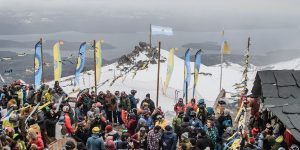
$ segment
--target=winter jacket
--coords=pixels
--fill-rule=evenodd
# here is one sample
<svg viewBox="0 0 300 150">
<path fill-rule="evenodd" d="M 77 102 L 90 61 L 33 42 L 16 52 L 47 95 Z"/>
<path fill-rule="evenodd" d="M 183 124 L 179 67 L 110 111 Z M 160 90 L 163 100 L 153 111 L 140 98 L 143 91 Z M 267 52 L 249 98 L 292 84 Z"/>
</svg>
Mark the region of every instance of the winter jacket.
<svg viewBox="0 0 300 150">
<path fill-rule="evenodd" d="M 72 134 L 74 133 L 74 130 L 72 126 L 71 119 L 68 113 L 65 113 L 64 116 L 64 121 L 66 129 L 67 129 L 67 133 Z"/>
<path fill-rule="evenodd" d="M 103 139 L 101 138 L 97 135 L 93 134 L 92 136 L 88 138 L 86 146 L 88 150 L 105 150 L 105 147 Z"/>
<path fill-rule="evenodd" d="M 29 142 L 31 143 L 29 144 L 35 144 L 38 148 L 38 150 L 44 150 L 44 144 L 42 138 L 40 134 L 37 135 L 37 140 Z"/>
<path fill-rule="evenodd" d="M 209 139 L 212 140 L 212 141 L 215 145 L 217 143 L 217 139 L 219 135 L 218 130 L 214 125 L 212 128 L 207 128 L 206 124 L 204 128 Z"/>
<path fill-rule="evenodd" d="M 106 103 L 106 107 L 108 111 L 115 111 L 117 107 L 117 105 L 116 100 L 112 94 L 108 94 L 110 95 L 105 95 L 105 98 L 104 96 Z"/>
<path fill-rule="evenodd" d="M 140 117 L 140 119 L 138 121 L 137 126 L 135 130 L 135 132 L 138 132 L 140 128 L 144 125 L 147 125 L 147 123 L 144 117 Z"/>
<path fill-rule="evenodd" d="M 91 134 L 89 130 L 90 129 L 83 128 L 85 129 L 77 129 L 75 133 L 75 137 L 76 139 L 80 139 L 81 142 L 85 144 L 86 144 L 87 140 L 91 135 L 89 134 Z"/>
<path fill-rule="evenodd" d="M 181 126 L 183 122 L 183 118 L 181 116 L 181 118 L 177 116 L 175 117 L 174 117 L 172 121 L 172 125 L 174 129 L 175 133 L 180 135 L 182 128 L 181 130 Z"/>
<path fill-rule="evenodd" d="M 165 131 L 162 135 L 161 139 L 162 143 L 162 150 L 176 150 L 177 141 L 177 137 L 176 133 L 173 132 L 175 131 L 170 130 L 172 131 Z"/>
<path fill-rule="evenodd" d="M 131 102 L 128 96 L 124 97 L 126 96 L 124 96 L 120 98 L 120 103 L 121 107 L 127 111 L 130 111 L 131 109 Z"/>
<path fill-rule="evenodd" d="M 165 128 L 168 124 L 166 120 L 166 119 L 163 118 L 161 121 L 156 121 L 155 126 L 160 126 L 162 129 L 166 129 Z"/>
<path fill-rule="evenodd" d="M 189 107 L 190 107 L 195 111 L 197 111 L 198 107 L 195 103 L 193 105 L 191 102 L 189 103 L 185 106 L 185 113 L 187 109 Z"/>
<path fill-rule="evenodd" d="M 151 116 L 147 117 L 149 118 L 145 118 L 147 126 L 149 129 L 152 129 L 154 124 L 153 125 L 153 120 Z"/>
<path fill-rule="evenodd" d="M 56 116 L 51 116 L 50 114 L 46 117 L 45 121 L 45 125 L 47 133 L 48 136 L 51 137 L 55 137 L 55 132 L 52 131 L 55 131 L 56 124 L 58 119 L 57 120 Z"/>
<path fill-rule="evenodd" d="M 137 126 L 137 120 L 135 119 L 130 119 L 126 125 L 127 129 L 128 129 L 128 133 L 131 135 L 133 135 L 135 132 L 135 130 Z"/>
<path fill-rule="evenodd" d="M 182 112 L 186 109 L 185 108 L 184 104 L 176 103 L 174 107 L 174 111 L 176 112 L 176 116 L 181 110 Z"/>
<path fill-rule="evenodd" d="M 202 129 L 203 127 L 203 125 L 201 121 L 197 118 L 193 119 L 190 119 L 189 123 L 193 126 L 198 129 Z"/>
<path fill-rule="evenodd" d="M 137 106 L 138 100 L 133 96 L 135 95 L 129 94 L 129 98 L 131 107 L 132 108 L 130 109 L 137 108 Z"/>
<path fill-rule="evenodd" d="M 149 132 L 147 136 L 147 140 L 148 148 L 150 150 L 159 150 L 159 144 L 162 134 L 161 132 L 155 133 L 154 130 L 153 130 L 149 131 Z"/>
<path fill-rule="evenodd" d="M 143 149 L 146 149 L 147 147 L 146 148 L 147 144 L 147 134 L 146 132 L 143 136 L 141 133 L 142 132 L 139 132 L 137 133 L 132 136 L 131 135 L 131 139 L 134 145 L 134 149 L 141 149 L 139 148 Z"/>
</svg>

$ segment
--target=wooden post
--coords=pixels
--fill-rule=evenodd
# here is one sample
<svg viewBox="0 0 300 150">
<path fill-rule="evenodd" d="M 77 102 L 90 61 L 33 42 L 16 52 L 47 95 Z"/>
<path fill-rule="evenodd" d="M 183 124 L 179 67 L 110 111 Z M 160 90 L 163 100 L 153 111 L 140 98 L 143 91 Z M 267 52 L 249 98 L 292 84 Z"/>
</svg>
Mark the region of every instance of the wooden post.
<svg viewBox="0 0 300 150">
<path fill-rule="evenodd" d="M 96 67 L 97 63 L 96 65 L 96 51 L 97 53 L 96 46 L 96 42 L 94 39 L 93 43 L 94 47 L 94 80 L 95 92 L 97 95 L 97 83 L 96 78 L 97 80 L 96 74 L 97 76 L 96 69 L 97 65 Z"/>
<path fill-rule="evenodd" d="M 43 57 L 43 45 L 42 38 L 40 38 L 41 48 L 41 53 L 42 67 L 41 65 L 42 69 L 42 83 L 46 82 L 44 80 L 44 62 L 45 64 Z"/>
<path fill-rule="evenodd" d="M 156 103 L 156 107 L 158 107 L 159 92 L 159 84 L 160 70 L 160 55 L 161 43 L 159 40 L 158 53 L 158 63 L 157 78 L 157 90 Z"/>
<path fill-rule="evenodd" d="M 150 42 L 150 50 L 152 47 L 152 25 L 150 23 L 150 32 L 149 36 Z"/>
</svg>

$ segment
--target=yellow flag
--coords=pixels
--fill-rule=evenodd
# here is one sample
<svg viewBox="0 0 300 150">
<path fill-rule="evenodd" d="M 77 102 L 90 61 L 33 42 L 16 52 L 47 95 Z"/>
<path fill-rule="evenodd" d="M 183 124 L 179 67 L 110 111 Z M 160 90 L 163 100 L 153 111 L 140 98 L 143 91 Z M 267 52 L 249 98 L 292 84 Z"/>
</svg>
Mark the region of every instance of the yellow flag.
<svg viewBox="0 0 300 150">
<path fill-rule="evenodd" d="M 95 72 L 96 78 L 96 83 L 99 83 L 100 81 L 101 74 L 102 58 L 101 43 L 101 41 L 97 41 L 99 42 L 96 42 L 95 49 L 95 56 L 96 64 L 95 71 L 96 73 Z"/>
<path fill-rule="evenodd" d="M 170 50 L 170 51 L 168 55 L 167 64 L 167 72 L 165 85 L 165 89 L 168 88 L 170 79 L 172 75 L 174 66 L 174 55 L 175 49 L 173 48 L 171 49 Z"/>
<path fill-rule="evenodd" d="M 223 53 L 224 54 L 230 54 L 230 48 L 228 43 L 225 39 L 222 45 Z"/>
<path fill-rule="evenodd" d="M 54 45 L 53 49 L 54 65 L 54 80 L 56 81 L 60 81 L 62 70 L 62 65 L 60 51 L 60 45 L 64 44 L 63 43 L 61 40 L 60 42 L 58 42 Z"/>
</svg>

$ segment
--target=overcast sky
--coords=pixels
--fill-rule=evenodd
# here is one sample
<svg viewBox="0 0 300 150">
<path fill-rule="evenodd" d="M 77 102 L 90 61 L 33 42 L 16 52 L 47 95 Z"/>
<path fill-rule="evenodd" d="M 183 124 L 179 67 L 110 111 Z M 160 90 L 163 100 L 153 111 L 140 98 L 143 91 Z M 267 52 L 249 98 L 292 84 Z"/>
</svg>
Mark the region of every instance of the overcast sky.
<svg viewBox="0 0 300 150">
<path fill-rule="evenodd" d="M 148 29 L 149 23 L 170 26 L 176 31 L 186 31 L 190 32 L 201 31 L 219 31 L 223 29 L 230 30 L 265 29 L 273 29 L 280 28 L 295 29 L 300 27 L 300 0 L 0 0 L 0 34 L 50 33 L 68 31 L 74 31 L 92 33 L 118 33 L 122 32 L 126 33 L 139 32 L 143 32 Z"/>
</svg>

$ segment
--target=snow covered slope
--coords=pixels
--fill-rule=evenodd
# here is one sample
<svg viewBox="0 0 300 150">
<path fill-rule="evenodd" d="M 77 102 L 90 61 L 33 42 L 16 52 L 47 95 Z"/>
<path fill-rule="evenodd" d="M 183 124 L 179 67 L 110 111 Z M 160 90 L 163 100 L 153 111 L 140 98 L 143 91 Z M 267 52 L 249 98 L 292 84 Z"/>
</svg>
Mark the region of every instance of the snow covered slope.
<svg viewBox="0 0 300 150">
<path fill-rule="evenodd" d="M 117 62 L 107 66 L 102 67 L 101 84 L 98 88 L 98 92 L 102 90 L 103 91 L 109 90 L 114 91 L 116 90 L 130 92 L 131 89 L 135 89 L 138 91 L 137 98 L 144 99 L 146 94 L 149 93 L 151 94 L 151 98 L 155 101 L 156 97 L 156 92 L 157 64 L 149 64 L 147 69 L 143 70 L 137 71 L 134 77 L 134 72 L 130 72 L 117 80 L 115 82 L 111 87 L 110 84 L 114 78 L 123 72 L 116 68 Z M 167 62 L 161 63 L 159 105 L 165 110 L 172 111 L 175 103 L 175 91 L 179 91 L 178 97 L 182 97 L 183 79 L 183 69 L 184 61 L 176 56 L 174 58 L 174 69 L 173 74 L 171 78 L 169 87 L 165 95 L 163 93 L 163 84 L 166 78 Z M 219 92 L 220 69 L 219 65 L 213 66 L 209 66 L 201 65 L 200 72 L 206 73 L 206 75 L 200 73 L 199 77 L 198 84 L 196 88 L 196 99 L 203 97 L 206 101 L 209 106 L 212 106 Z M 233 86 L 236 82 L 237 83 L 241 82 L 242 73 L 243 69 L 240 65 L 235 64 L 231 64 L 227 65 L 224 64 L 223 73 L 223 87 L 226 91 L 235 93 L 236 91 Z M 88 71 L 81 74 L 80 80 L 80 89 L 88 88 L 94 86 L 94 75 L 93 71 Z M 71 92 L 79 88 L 79 87 L 73 87 L 71 84 L 74 76 L 63 77 L 60 84 L 67 93 L 72 93 L 71 96 L 75 96 L 77 94 Z M 149 58 L 142 53 L 135 60 L 145 60 Z M 164 60 L 168 55 L 168 51 L 162 49 L 161 56 Z M 192 92 L 193 80 L 193 76 L 189 88 L 189 97 L 191 97 Z M 52 82 L 49 82 L 50 86 L 54 84 L 53 80 Z M 191 63 L 191 66 L 194 66 L 194 63 Z"/>
</svg>

